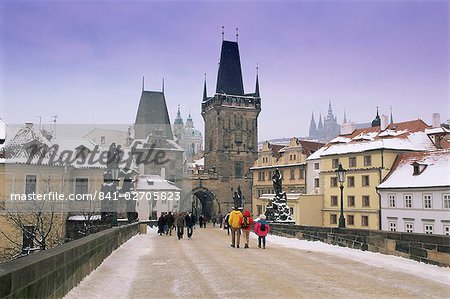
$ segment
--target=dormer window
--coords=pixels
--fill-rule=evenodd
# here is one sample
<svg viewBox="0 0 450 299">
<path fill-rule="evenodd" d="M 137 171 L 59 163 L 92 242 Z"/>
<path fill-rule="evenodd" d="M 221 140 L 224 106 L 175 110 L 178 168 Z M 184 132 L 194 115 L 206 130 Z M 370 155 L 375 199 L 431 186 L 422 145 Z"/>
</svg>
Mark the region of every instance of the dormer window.
<svg viewBox="0 0 450 299">
<path fill-rule="evenodd" d="M 427 165 L 428 164 L 421 164 L 417 162 L 413 162 L 411 165 L 413 166 L 413 175 L 419 175 L 426 169 Z"/>
</svg>

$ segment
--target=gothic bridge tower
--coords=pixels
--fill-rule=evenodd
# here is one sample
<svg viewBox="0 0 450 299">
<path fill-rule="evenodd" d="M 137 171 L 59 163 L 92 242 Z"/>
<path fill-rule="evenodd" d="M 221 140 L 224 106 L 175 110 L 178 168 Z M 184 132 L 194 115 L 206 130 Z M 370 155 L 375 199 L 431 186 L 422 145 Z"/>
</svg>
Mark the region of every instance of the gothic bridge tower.
<svg viewBox="0 0 450 299">
<path fill-rule="evenodd" d="M 255 92 L 251 93 L 244 93 L 241 67 L 238 44 L 237 42 L 223 40 L 215 94 L 211 97 L 207 96 L 205 79 L 202 106 L 202 114 L 205 124 L 205 145 L 204 149 L 205 165 L 205 170 L 215 174 L 217 179 L 203 181 L 203 186 L 207 187 L 214 194 L 221 207 L 221 213 L 226 213 L 233 205 L 233 194 L 231 189 L 240 186 L 245 199 L 245 209 L 251 210 L 251 190 L 252 178 L 249 170 L 258 156 L 258 116 L 261 110 L 261 100 L 259 90 L 259 82 L 257 73 Z"/>
</svg>

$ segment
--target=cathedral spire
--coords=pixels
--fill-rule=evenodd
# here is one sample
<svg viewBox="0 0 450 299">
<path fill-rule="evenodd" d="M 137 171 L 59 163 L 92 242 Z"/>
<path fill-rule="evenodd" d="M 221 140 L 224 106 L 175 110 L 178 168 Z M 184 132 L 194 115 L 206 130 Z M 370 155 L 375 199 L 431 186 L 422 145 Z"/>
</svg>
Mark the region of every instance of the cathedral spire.
<svg viewBox="0 0 450 299">
<path fill-rule="evenodd" d="M 256 97 L 260 97 L 259 84 L 259 76 L 258 72 L 259 68 L 258 66 L 256 69 L 256 79 L 255 94 Z"/>
<path fill-rule="evenodd" d="M 321 114 L 319 114 L 319 120 L 317 130 L 323 130 L 323 124 Z"/>
<path fill-rule="evenodd" d="M 346 111 L 344 109 L 344 114 L 343 123 L 347 123 Z"/>
<path fill-rule="evenodd" d="M 328 110 L 327 119 L 333 119 L 333 113 L 331 103 L 331 101 L 329 101 L 329 105 Z"/>
<path fill-rule="evenodd" d="M 316 123 L 314 117 L 314 112 L 312 112 L 311 120 L 310 122 L 309 133 L 309 137 L 312 138 L 316 138 L 317 134 L 317 128 Z"/>
<path fill-rule="evenodd" d="M 206 101 L 207 97 L 207 93 L 206 80 L 206 73 L 203 75 L 205 76 L 204 81 L 203 97 L 203 101 Z"/>
<path fill-rule="evenodd" d="M 178 107 L 177 114 L 175 119 L 174 124 L 181 124 L 181 125 L 183 124 L 183 120 L 181 116 L 180 107 L 180 105 L 178 105 Z"/>
<path fill-rule="evenodd" d="M 144 91 L 144 75 L 142 78 L 142 91 Z"/>
<path fill-rule="evenodd" d="M 162 78 L 162 93 L 164 93 L 164 78 Z"/>
</svg>

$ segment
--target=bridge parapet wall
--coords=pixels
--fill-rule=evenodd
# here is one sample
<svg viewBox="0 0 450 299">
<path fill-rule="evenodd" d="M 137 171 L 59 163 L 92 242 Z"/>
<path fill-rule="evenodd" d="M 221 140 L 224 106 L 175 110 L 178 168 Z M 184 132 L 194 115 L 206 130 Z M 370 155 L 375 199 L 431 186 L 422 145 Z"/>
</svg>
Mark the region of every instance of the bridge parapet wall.
<svg viewBox="0 0 450 299">
<path fill-rule="evenodd" d="M 0 298 L 61 298 L 80 282 L 87 275 L 101 264 L 105 258 L 109 256 L 114 250 L 138 233 L 139 223 L 136 223 L 108 229 L 74 241 L 12 261 L 0 264 Z"/>
<path fill-rule="evenodd" d="M 441 266 L 450 267 L 450 236 L 421 234 L 357 229 L 344 229 L 295 225 L 271 224 L 271 234 L 313 241 L 319 241 L 330 244 L 357 249 L 365 251 L 378 252 L 384 254 L 399 256 L 411 259 L 418 261 Z"/>
</svg>

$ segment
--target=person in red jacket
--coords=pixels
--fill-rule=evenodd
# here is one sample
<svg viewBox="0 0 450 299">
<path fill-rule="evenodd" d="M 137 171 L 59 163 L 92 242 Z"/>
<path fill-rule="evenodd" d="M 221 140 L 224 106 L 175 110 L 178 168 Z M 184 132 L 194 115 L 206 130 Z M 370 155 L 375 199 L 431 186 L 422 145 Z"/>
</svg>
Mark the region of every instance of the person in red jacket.
<svg viewBox="0 0 450 299">
<path fill-rule="evenodd" d="M 249 248 L 248 243 L 249 245 L 249 235 L 251 228 L 253 224 L 253 220 L 250 216 L 250 214 L 248 210 L 245 210 L 244 213 L 243 217 L 240 222 L 242 231 L 245 238 L 245 243 L 246 241 L 244 248 Z"/>
<path fill-rule="evenodd" d="M 255 223 L 254 227 L 254 231 L 258 236 L 258 247 L 261 248 L 261 240 L 263 244 L 263 249 L 265 249 L 266 237 L 270 230 L 270 227 L 267 221 L 266 222 L 266 217 L 263 213 L 259 216 L 259 220 Z"/>
</svg>

